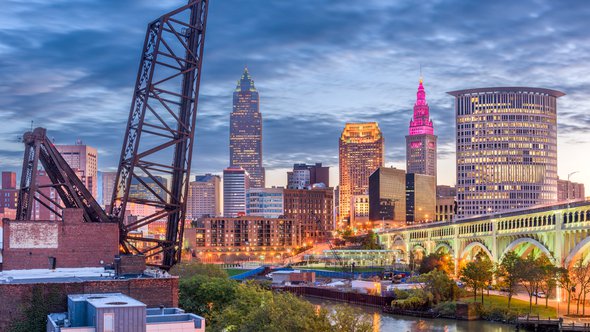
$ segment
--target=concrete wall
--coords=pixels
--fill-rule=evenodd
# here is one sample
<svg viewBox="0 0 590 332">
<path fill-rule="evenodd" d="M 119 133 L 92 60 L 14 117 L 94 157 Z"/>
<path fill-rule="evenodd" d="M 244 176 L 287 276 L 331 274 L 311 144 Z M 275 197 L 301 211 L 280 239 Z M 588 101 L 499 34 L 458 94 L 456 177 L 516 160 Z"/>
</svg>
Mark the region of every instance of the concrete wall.
<svg viewBox="0 0 590 332">
<path fill-rule="evenodd" d="M 101 281 L 67 282 L 16 284 L 0 284 L 0 331 L 6 331 L 11 322 L 22 318 L 23 312 L 30 302 L 33 295 L 33 291 L 36 287 L 44 298 L 49 298 L 52 293 L 58 300 L 57 305 L 49 309 L 53 312 L 67 312 L 67 294 L 114 293 L 120 292 L 146 304 L 148 308 L 161 306 L 168 307 L 178 307 L 178 278 L 173 278 L 149 279 L 108 279 Z"/>
<path fill-rule="evenodd" d="M 57 267 L 95 267 L 103 265 L 99 262 L 113 263 L 114 256 L 118 254 L 119 229 L 117 223 L 89 223 L 83 222 L 83 209 L 64 209 L 63 214 L 63 221 L 4 221 L 3 242 L 4 246 L 2 255 L 3 259 L 2 269 L 5 270 L 49 268 L 48 257 L 57 257 Z"/>
</svg>

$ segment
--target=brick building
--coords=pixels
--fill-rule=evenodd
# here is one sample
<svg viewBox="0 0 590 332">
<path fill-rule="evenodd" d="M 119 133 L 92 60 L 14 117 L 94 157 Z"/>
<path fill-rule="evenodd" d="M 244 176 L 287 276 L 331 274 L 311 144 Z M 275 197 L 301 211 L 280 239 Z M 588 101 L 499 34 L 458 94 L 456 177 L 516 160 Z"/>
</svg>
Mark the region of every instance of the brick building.
<svg viewBox="0 0 590 332">
<path fill-rule="evenodd" d="M 325 239 L 329 237 L 332 230 L 334 230 L 333 206 L 334 202 L 334 192 L 332 188 L 325 188 L 317 187 L 309 190 L 303 189 L 285 189 L 283 194 L 284 196 L 284 214 L 286 218 L 291 218 L 298 221 L 302 227 L 302 231 L 303 241 L 310 241 Z"/>
<path fill-rule="evenodd" d="M 185 241 L 193 252 L 197 252 L 202 262 L 231 262 L 249 260 L 275 261 L 290 254 L 291 249 L 301 246 L 301 224 L 297 220 L 278 218 L 267 218 L 251 216 L 232 218 L 221 217 L 215 218 L 201 218 L 194 222 L 191 228 L 185 230 Z"/>
</svg>

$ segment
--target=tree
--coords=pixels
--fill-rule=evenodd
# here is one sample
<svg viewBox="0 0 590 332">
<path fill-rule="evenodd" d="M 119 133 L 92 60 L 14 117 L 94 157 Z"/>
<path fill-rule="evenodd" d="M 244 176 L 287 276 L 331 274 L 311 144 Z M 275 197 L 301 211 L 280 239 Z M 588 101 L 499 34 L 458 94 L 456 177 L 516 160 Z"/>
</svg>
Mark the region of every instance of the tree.
<svg viewBox="0 0 590 332">
<path fill-rule="evenodd" d="M 377 235 L 371 230 L 370 229 L 366 235 L 362 237 L 361 246 L 363 250 L 378 250 L 382 249 L 382 247 L 379 243 Z"/>
<path fill-rule="evenodd" d="M 424 290 L 432 294 L 434 304 L 441 302 L 454 300 L 454 296 L 457 292 L 457 288 L 456 284 L 445 272 L 438 270 L 434 270 L 428 273 L 420 275 L 414 278 L 414 280 L 422 284 Z"/>
<path fill-rule="evenodd" d="M 531 252 L 526 259 L 520 259 L 517 263 L 517 277 L 521 282 L 527 292 L 529 296 L 529 312 L 532 312 L 532 298 L 536 291 L 537 293 L 538 285 L 539 281 L 542 275 L 542 271 L 540 267 L 534 254 Z"/>
<path fill-rule="evenodd" d="M 476 300 L 477 294 L 477 290 L 480 289 L 482 290 L 481 299 L 482 305 L 484 301 L 483 294 L 484 288 L 489 282 L 493 277 L 493 264 L 489 258 L 484 254 L 479 253 L 476 257 L 474 261 L 467 263 L 465 267 L 461 271 L 461 280 L 466 283 L 466 285 L 472 288 L 474 293 L 474 300 Z"/>
<path fill-rule="evenodd" d="M 583 262 L 583 259 L 580 259 L 574 266 L 571 271 L 571 276 L 574 286 L 577 286 L 577 303 L 576 314 L 579 314 L 580 301 L 583 299 L 585 301 L 586 294 L 590 285 L 590 264 Z M 583 305 L 583 315 L 585 310 Z"/>
<path fill-rule="evenodd" d="M 541 269 L 541 275 L 538 286 L 541 291 L 545 293 L 545 307 L 548 308 L 548 300 L 557 285 L 558 268 L 553 264 L 547 256 L 542 255 L 537 259 L 537 263 Z"/>
<path fill-rule="evenodd" d="M 561 288 L 566 290 L 568 296 L 567 315 L 571 314 L 570 313 L 571 293 L 572 293 L 573 281 L 571 280 L 569 270 L 566 268 L 557 268 L 556 271 L 556 279 L 557 283 Z"/>
<path fill-rule="evenodd" d="M 182 308 L 188 312 L 203 316 L 209 321 L 219 314 L 221 311 L 235 299 L 238 283 L 227 278 L 210 277 L 203 275 L 197 275 L 187 278 L 181 278 L 179 282 L 179 303 Z"/>
<path fill-rule="evenodd" d="M 453 270 L 452 261 L 449 254 L 439 253 L 431 253 L 422 259 L 419 269 L 419 273 L 423 274 L 428 273 L 434 270 L 439 270 L 443 271 L 448 274 Z"/>
<path fill-rule="evenodd" d="M 359 309 L 348 305 L 339 305 L 334 308 L 334 310 L 328 314 L 328 319 L 330 320 L 332 327 L 332 331 L 337 332 L 369 332 L 373 331 L 373 323 L 370 317 Z"/>
<path fill-rule="evenodd" d="M 497 269 L 496 274 L 500 281 L 501 288 L 505 288 L 508 298 L 508 308 L 510 308 L 511 300 L 515 292 L 516 287 L 519 281 L 519 275 L 518 270 L 520 263 L 521 258 L 514 252 L 510 251 L 511 252 L 506 253 L 503 258 Z"/>
</svg>

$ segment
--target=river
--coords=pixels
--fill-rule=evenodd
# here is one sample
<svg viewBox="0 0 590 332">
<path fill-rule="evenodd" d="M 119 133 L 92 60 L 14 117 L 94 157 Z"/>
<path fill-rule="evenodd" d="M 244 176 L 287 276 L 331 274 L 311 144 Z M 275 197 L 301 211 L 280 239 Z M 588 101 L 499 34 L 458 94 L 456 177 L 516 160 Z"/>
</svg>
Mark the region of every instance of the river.
<svg viewBox="0 0 590 332">
<path fill-rule="evenodd" d="M 516 331 L 514 325 L 502 324 L 484 321 L 464 321 L 448 319 L 433 319 L 394 315 L 381 313 L 380 309 L 369 307 L 353 305 L 373 317 L 374 332 L 425 332 L 430 331 L 439 332 L 469 332 L 473 331 L 480 332 L 512 332 Z M 321 306 L 329 310 L 330 308 L 343 303 L 305 297 L 308 301 Z"/>
</svg>

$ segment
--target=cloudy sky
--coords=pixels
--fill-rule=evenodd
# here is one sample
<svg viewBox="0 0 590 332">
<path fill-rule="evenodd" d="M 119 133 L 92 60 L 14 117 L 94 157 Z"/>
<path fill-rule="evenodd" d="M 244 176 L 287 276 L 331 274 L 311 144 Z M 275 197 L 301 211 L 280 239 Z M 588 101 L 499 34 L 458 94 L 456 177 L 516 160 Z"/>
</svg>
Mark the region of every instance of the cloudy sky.
<svg viewBox="0 0 590 332">
<path fill-rule="evenodd" d="M 378 121 L 386 139 L 386 164 L 405 168 L 404 138 L 410 118 L 421 66 L 436 133 L 439 137 L 439 183 L 455 184 L 453 98 L 444 92 L 458 89 L 500 85 L 545 87 L 564 91 L 567 95 L 559 99 L 559 175 L 565 179 L 570 172 L 579 171 L 572 179 L 590 185 L 590 25 L 590 7 L 586 1 L 352 1 L 315 1 L 212 0 L 209 9 L 193 173 L 220 172 L 228 163 L 228 127 L 233 89 L 246 64 L 260 92 L 264 126 L 264 163 L 267 168 L 267 185 L 285 185 L 285 169 L 295 162 L 322 162 L 333 167 L 332 178 L 337 180 L 338 138 L 345 122 Z M 0 12 L 0 170 L 16 170 L 20 167 L 23 148 L 17 138 L 32 125 L 46 127 L 56 143 L 65 144 L 80 140 L 99 149 L 99 169 L 115 170 L 147 22 L 181 5 L 185 1 L 137 0 L 41 0 L 21 1 L 3 0 Z"/>
</svg>

